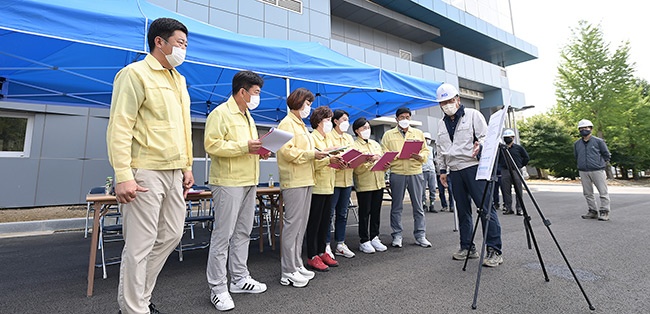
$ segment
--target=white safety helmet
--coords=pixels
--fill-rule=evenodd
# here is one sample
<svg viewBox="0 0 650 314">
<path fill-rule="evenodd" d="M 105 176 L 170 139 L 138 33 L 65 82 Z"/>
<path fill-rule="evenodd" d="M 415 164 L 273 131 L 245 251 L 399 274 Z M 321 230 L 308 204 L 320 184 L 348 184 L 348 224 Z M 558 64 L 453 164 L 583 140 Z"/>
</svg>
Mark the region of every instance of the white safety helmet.
<svg viewBox="0 0 650 314">
<path fill-rule="evenodd" d="M 436 94 L 436 99 L 435 101 L 439 103 L 453 98 L 459 94 L 458 90 L 452 85 L 448 83 L 444 83 L 438 87 Z"/>
<path fill-rule="evenodd" d="M 578 122 L 578 129 L 585 127 L 592 127 L 593 129 L 593 125 L 591 121 L 586 119 L 583 119 Z"/>
<path fill-rule="evenodd" d="M 425 139 L 429 139 L 430 140 L 432 138 L 430 133 L 428 132 L 424 132 L 423 134 Z"/>
<path fill-rule="evenodd" d="M 503 137 L 513 137 L 515 136 L 515 132 L 511 129 L 504 129 L 503 133 Z"/>
</svg>

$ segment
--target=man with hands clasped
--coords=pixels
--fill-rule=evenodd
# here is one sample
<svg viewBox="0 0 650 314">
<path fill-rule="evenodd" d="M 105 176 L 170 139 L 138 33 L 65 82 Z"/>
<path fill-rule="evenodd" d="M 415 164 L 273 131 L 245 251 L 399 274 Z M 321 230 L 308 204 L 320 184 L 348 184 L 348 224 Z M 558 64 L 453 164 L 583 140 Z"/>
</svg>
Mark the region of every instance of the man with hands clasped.
<svg viewBox="0 0 650 314">
<path fill-rule="evenodd" d="M 393 240 L 391 245 L 398 248 L 402 248 L 402 221 L 403 201 L 406 189 L 408 189 L 413 210 L 415 244 L 425 247 L 431 247 L 431 243 L 426 238 L 426 224 L 424 212 L 422 205 L 423 185 L 422 164 L 426 161 L 429 151 L 425 141 L 424 135 L 421 130 L 410 128 L 411 110 L 403 107 L 396 110 L 396 120 L 398 124 L 395 128 L 388 130 L 384 135 L 382 139 L 382 145 L 384 152 L 393 151 L 401 151 L 406 140 L 417 140 L 423 142 L 421 150 L 417 153 L 412 153 L 409 159 L 396 159 L 390 163 L 390 176 L 389 181 L 392 194 L 391 211 L 390 220 Z"/>
</svg>

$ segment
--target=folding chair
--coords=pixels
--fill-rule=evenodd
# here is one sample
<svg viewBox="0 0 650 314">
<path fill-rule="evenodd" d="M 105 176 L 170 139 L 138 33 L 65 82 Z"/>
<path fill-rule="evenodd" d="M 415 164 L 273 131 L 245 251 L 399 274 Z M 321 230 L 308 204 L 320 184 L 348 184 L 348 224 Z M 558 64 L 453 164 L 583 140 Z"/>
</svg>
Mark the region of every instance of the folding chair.
<svg viewBox="0 0 650 314">
<path fill-rule="evenodd" d="M 90 213 L 94 211 L 93 207 L 91 202 L 87 202 L 87 207 L 86 220 L 85 225 L 84 238 L 87 238 L 88 234 Z M 103 186 L 99 187 L 95 187 L 91 188 L 88 194 L 104 194 L 105 192 L 105 188 L 106 187 Z"/>
<path fill-rule="evenodd" d="M 179 261 L 183 262 L 183 252 L 186 251 L 207 248 L 209 245 L 209 241 L 204 241 L 187 243 L 183 243 L 183 239 L 188 230 L 192 241 L 196 240 L 195 227 L 200 225 L 203 229 L 207 228 L 211 232 L 214 220 L 213 203 L 212 199 L 207 200 L 187 201 L 187 203 L 184 230 L 184 234 L 180 241 L 176 250 L 179 254 Z M 203 186 L 193 186 L 193 189 L 198 190 L 210 191 L 209 187 Z"/>
<path fill-rule="evenodd" d="M 101 264 L 96 264 L 96 267 L 102 267 L 103 273 L 103 279 L 107 278 L 106 266 L 113 265 L 121 263 L 121 250 L 119 255 L 106 259 L 105 244 L 111 242 L 124 242 L 122 228 L 120 206 L 118 205 L 115 213 L 110 213 L 102 216 L 99 225 L 100 229 L 98 235 L 99 236 L 98 247 L 100 251 L 101 260 Z M 106 219 L 114 219 L 113 224 L 106 224 Z"/>
</svg>

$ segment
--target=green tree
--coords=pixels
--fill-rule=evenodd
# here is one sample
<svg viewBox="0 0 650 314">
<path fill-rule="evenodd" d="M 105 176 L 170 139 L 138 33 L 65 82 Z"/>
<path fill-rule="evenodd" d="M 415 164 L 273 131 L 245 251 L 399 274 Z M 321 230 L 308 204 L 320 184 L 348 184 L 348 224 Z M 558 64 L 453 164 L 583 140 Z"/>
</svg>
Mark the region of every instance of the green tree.
<svg viewBox="0 0 650 314">
<path fill-rule="evenodd" d="M 623 179 L 628 179 L 628 170 L 632 170 L 633 178 L 638 179 L 640 170 L 648 169 L 650 166 L 650 123 L 650 98 L 649 96 L 650 86 L 647 81 L 640 79 L 636 79 L 635 88 L 630 94 L 630 103 L 625 106 L 625 110 L 623 114 L 625 118 L 621 124 L 608 127 L 608 134 L 610 134 L 610 140 L 608 144 L 612 153 L 612 164 L 620 168 Z"/>
<path fill-rule="evenodd" d="M 551 115 L 540 114 L 534 116 L 519 124 L 520 137 L 522 146 L 526 149 L 530 157 L 530 165 L 537 168 L 537 172 L 541 174 L 540 169 L 548 169 L 553 176 L 560 177 L 568 177 L 574 180 L 577 175 L 576 164 L 573 152 L 573 145 L 574 139 L 571 135 L 571 130 L 561 120 L 556 118 Z"/>
<path fill-rule="evenodd" d="M 625 125 L 629 117 L 626 113 L 632 105 L 639 101 L 638 93 L 633 75 L 634 69 L 634 64 L 628 62 L 630 47 L 629 42 L 624 42 L 612 52 L 608 43 L 605 42 L 600 25 L 594 26 L 585 21 L 580 21 L 577 28 L 572 29 L 572 37 L 561 53 L 561 60 L 558 70 L 558 77 L 555 83 L 557 103 L 552 112 L 557 117 L 572 127 L 572 134 L 578 135 L 575 126 L 580 119 L 588 119 L 593 122 L 595 135 L 606 140 L 609 144 L 612 136 L 616 133 L 616 128 Z M 609 170 L 607 176 L 612 177 Z"/>
</svg>

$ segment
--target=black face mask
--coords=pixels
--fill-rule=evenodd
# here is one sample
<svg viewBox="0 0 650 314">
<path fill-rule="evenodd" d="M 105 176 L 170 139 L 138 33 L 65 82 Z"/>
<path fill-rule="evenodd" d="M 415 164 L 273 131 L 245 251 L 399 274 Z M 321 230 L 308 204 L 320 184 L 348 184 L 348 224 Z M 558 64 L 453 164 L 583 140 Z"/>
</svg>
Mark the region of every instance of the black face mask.
<svg viewBox="0 0 650 314">
<path fill-rule="evenodd" d="M 504 140 L 505 143 L 509 145 L 510 144 L 512 143 L 514 139 L 511 137 L 505 137 Z"/>
<path fill-rule="evenodd" d="M 583 137 L 585 137 L 591 134 L 591 130 L 586 129 L 584 130 L 580 130 L 580 135 Z"/>
</svg>

